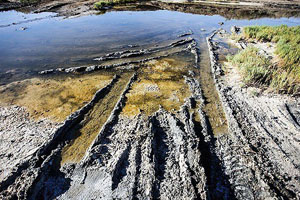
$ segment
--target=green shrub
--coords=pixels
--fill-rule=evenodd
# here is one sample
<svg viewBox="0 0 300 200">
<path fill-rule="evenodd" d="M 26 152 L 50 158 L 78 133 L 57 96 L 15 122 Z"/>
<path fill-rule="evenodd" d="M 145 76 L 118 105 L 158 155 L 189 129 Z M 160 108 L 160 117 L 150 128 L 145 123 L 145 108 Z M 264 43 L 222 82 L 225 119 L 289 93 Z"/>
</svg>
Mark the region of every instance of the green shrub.
<svg viewBox="0 0 300 200">
<path fill-rule="evenodd" d="M 258 83 L 268 85 L 281 92 L 292 93 L 300 93 L 300 26 L 290 27 L 283 25 L 274 27 L 268 26 L 251 26 L 243 28 L 242 38 L 248 40 L 256 40 L 262 42 L 272 42 L 276 44 L 276 49 L 275 53 L 281 61 L 275 66 L 271 66 L 271 63 L 258 54 L 258 50 L 252 47 L 243 50 L 231 58 L 231 61 L 242 69 L 245 77 L 245 81 L 249 83 Z"/>
<path fill-rule="evenodd" d="M 247 48 L 241 51 L 235 55 L 233 56 L 227 57 L 227 58 L 230 62 L 238 67 L 242 73 L 244 78 L 244 81 L 248 84 L 263 84 L 267 82 L 269 82 L 270 71 L 269 67 L 270 65 L 270 61 L 266 58 L 258 53 L 258 49 L 254 47 L 247 47 Z"/>
<path fill-rule="evenodd" d="M 104 8 L 105 7 L 114 5 L 113 4 L 113 2 L 111 1 L 98 1 L 100 2 L 96 2 L 94 5 L 94 8 L 98 10 L 100 10 Z"/>
</svg>

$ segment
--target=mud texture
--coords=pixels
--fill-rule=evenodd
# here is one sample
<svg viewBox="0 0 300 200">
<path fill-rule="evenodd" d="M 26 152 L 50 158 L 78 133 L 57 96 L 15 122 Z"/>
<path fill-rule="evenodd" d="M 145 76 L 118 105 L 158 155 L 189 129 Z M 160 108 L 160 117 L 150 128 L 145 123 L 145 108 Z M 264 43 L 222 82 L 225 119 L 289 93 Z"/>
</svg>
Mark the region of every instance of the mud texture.
<svg viewBox="0 0 300 200">
<path fill-rule="evenodd" d="M 128 50 L 112 53 L 98 57 L 99 66 L 82 66 L 66 69 L 57 69 L 41 72 L 41 76 L 83 74 L 95 73 L 107 70 L 116 73 L 111 81 L 97 91 L 92 99 L 81 108 L 74 112 L 61 125 L 46 121 L 38 122 L 25 118 L 25 127 L 34 126 L 37 133 L 46 130 L 43 141 L 31 141 L 35 148 L 30 152 L 26 152 L 29 157 L 22 162 L 16 162 L 14 169 L 8 171 L 0 184 L 0 199 L 299 199 L 300 193 L 299 172 L 300 150 L 299 138 L 300 130 L 299 98 L 261 93 L 258 97 L 251 94 L 250 88 L 241 88 L 239 81 L 230 70 L 225 74 L 219 59 L 224 57 L 216 40 L 218 31 L 206 40 L 208 48 L 201 48 L 197 36 L 190 32 L 185 32 L 168 45 L 141 50 Z M 21 107 L 1 108 L 1 119 L 13 121 L 12 113 Z M 0 136 L 5 137 L 11 127 L 6 127 Z M 9 159 L 5 158 L 1 164 L 10 163 Z M 204 80 L 200 75 L 212 76 Z M 17 156 L 23 156 L 21 151 Z"/>
<path fill-rule="evenodd" d="M 226 174 L 230 177 L 230 183 L 235 195 L 239 199 L 299 199 L 299 142 L 298 138 L 300 133 L 298 121 L 300 116 L 294 112 L 290 112 L 290 110 L 299 110 L 299 99 L 281 95 L 263 94 L 259 96 L 252 95 L 250 88 L 241 88 L 240 83 L 236 77 L 232 72 L 223 77 L 221 66 L 218 62 L 218 48 L 213 41 L 214 33 L 207 41 L 210 49 L 211 65 L 213 69 L 217 87 L 223 104 L 228 121 L 230 134 L 218 137 L 215 150 L 220 157 Z"/>
<path fill-rule="evenodd" d="M 81 76 L 77 75 L 72 76 L 54 77 L 43 77 L 27 79 L 23 81 L 11 83 L 0 87 L 0 106 L 8 106 L 15 105 L 26 108 L 32 118 L 39 119 L 47 118 L 56 122 L 62 122 L 72 113 L 84 106 L 87 102 L 91 100 L 96 91 L 106 86 L 111 80 L 114 74 L 110 73 L 95 73 L 93 74 L 86 74 Z"/>
<path fill-rule="evenodd" d="M 32 155 L 40 149 L 43 143 L 50 139 L 54 131 L 58 128 L 60 124 L 52 122 L 44 119 L 36 121 L 31 119 L 27 110 L 21 107 L 15 106 L 9 106 L 7 107 L 0 107 L 0 118 L 1 122 L 0 133 L 0 151 L 2 152 L 0 155 L 1 159 L 0 166 L 0 181 L 2 182 L 9 174 L 14 172 L 21 163 L 27 162 L 32 159 Z"/>
<path fill-rule="evenodd" d="M 197 14 L 212 15 L 220 15 L 228 19 L 247 19 L 252 18 L 273 17 L 277 18 L 282 17 L 286 17 L 299 16 L 300 4 L 300 0 L 286 1 L 288 0 L 274 1 L 265 0 L 249 1 L 180 1 L 165 0 L 159 1 L 139 1 L 132 3 L 121 4 L 114 7 L 108 7 L 107 10 L 102 10 L 101 12 L 94 10 L 94 4 L 99 0 L 82 0 L 78 1 L 64 0 L 47 0 L 37 1 L 33 3 L 20 3 L 19 1 L 11 0 L 10 1 L 0 2 L 0 11 L 15 9 L 23 10 L 26 12 L 30 11 L 38 13 L 41 12 L 55 12 L 62 16 L 66 16 L 70 17 L 101 13 L 113 10 L 159 10 L 163 9 Z"/>
</svg>

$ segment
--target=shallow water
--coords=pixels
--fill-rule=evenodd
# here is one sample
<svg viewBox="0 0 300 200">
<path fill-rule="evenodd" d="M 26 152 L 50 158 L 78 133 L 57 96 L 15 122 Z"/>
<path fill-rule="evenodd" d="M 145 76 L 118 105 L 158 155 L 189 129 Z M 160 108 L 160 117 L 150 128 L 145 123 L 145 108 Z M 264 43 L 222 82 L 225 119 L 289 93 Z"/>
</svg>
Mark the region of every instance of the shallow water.
<svg viewBox="0 0 300 200">
<path fill-rule="evenodd" d="M 200 37 L 204 37 L 211 33 L 215 29 L 220 27 L 219 22 L 224 22 L 223 28 L 228 29 L 233 25 L 277 25 L 284 24 L 291 25 L 300 25 L 300 18 L 282 18 L 274 19 L 266 18 L 251 20 L 227 20 L 223 17 L 218 15 L 210 16 L 182 13 L 174 11 L 158 10 L 160 11 L 131 11 L 109 12 L 102 15 L 97 15 L 85 16 L 77 18 L 67 19 L 60 17 L 55 17 L 55 13 L 26 14 L 15 11 L 0 12 L 0 73 L 12 72 L 21 74 L 30 71 L 36 71 L 53 68 L 74 66 L 97 63 L 92 59 L 107 52 L 119 50 L 130 44 L 136 44 L 140 46 L 139 48 L 151 46 L 162 43 L 169 40 L 176 39 L 178 34 L 191 30 L 195 32 L 199 32 Z M 199 30 L 204 28 L 204 32 Z"/>
<path fill-rule="evenodd" d="M 27 23 L 31 21 L 35 21 L 53 17 L 57 16 L 57 14 L 49 12 L 38 13 L 24 13 L 13 10 L 11 11 L 6 11 L 0 12 L 0 28 L 18 24 Z"/>
</svg>

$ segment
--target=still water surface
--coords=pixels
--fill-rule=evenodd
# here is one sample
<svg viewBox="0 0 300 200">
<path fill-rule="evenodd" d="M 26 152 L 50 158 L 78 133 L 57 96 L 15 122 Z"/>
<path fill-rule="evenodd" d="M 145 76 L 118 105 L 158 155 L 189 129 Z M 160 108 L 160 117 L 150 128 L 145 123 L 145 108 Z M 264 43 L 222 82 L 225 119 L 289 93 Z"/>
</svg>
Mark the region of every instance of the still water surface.
<svg viewBox="0 0 300 200">
<path fill-rule="evenodd" d="M 191 30 L 199 35 L 199 37 L 205 37 L 214 30 L 220 27 L 219 22 L 224 22 L 223 28 L 228 30 L 233 25 L 243 26 L 248 25 L 275 25 L 286 24 L 290 26 L 300 25 L 300 18 L 279 18 L 277 19 L 265 18 L 250 20 L 227 20 L 223 17 L 218 15 L 210 16 L 182 13 L 174 11 L 159 10 L 157 11 L 132 11 L 110 12 L 100 15 L 93 15 L 66 19 L 62 17 L 57 17 L 55 13 L 26 14 L 15 11 L 0 12 L 0 74 L 12 71 L 17 71 L 23 73 L 30 71 L 36 71 L 53 68 L 74 66 L 96 62 L 92 59 L 107 52 L 120 50 L 130 44 L 139 45 L 139 49 L 159 44 L 176 38 L 178 34 Z"/>
</svg>

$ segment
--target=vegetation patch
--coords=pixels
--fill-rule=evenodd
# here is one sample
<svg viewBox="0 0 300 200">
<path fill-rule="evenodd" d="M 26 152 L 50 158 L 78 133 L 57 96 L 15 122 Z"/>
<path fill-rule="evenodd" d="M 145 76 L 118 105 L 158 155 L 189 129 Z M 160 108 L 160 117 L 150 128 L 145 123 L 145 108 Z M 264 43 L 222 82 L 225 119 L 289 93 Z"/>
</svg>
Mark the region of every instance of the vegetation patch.
<svg viewBox="0 0 300 200">
<path fill-rule="evenodd" d="M 275 27 L 265 26 L 250 26 L 243 29 L 242 35 L 238 38 L 239 40 L 244 39 L 248 41 L 254 40 L 261 42 L 271 42 L 276 44 L 276 49 L 275 53 L 279 60 L 277 63 L 272 62 L 260 55 L 258 49 L 251 47 L 246 48 L 234 56 L 228 57 L 228 60 L 242 69 L 246 83 L 257 83 L 266 85 L 280 92 L 295 94 L 300 92 L 300 26 L 290 27 L 283 25 Z"/>
<path fill-rule="evenodd" d="M 101 89 L 109 83 L 114 75 L 110 74 L 101 74 L 89 74 L 78 76 L 59 77 L 55 79 L 46 78 L 46 79 L 34 78 L 0 87 L 0 106 L 16 105 L 24 107 L 29 111 L 31 117 L 38 119 L 47 118 L 57 122 L 61 122 L 65 120 L 67 116 L 79 109 L 92 99 L 97 90 Z"/>
<path fill-rule="evenodd" d="M 122 113 L 128 116 L 132 116 L 136 115 L 140 113 L 145 113 L 146 115 L 150 115 L 159 109 L 159 105 L 160 106 L 169 111 L 174 111 L 179 110 L 181 105 L 184 103 L 184 99 L 191 95 L 188 85 L 184 82 L 184 75 L 187 75 L 188 68 L 186 63 L 173 59 L 163 59 L 159 60 L 155 60 L 147 62 L 145 66 L 141 70 L 139 74 L 139 80 L 133 84 L 132 88 L 127 95 L 127 101 Z"/>
<path fill-rule="evenodd" d="M 106 8 L 106 7 L 110 7 L 122 4 L 131 3 L 137 2 L 137 0 L 102 0 L 100 1 L 99 1 L 94 4 L 94 8 L 97 10 L 102 10 Z"/>
<path fill-rule="evenodd" d="M 264 56 L 259 54 L 259 49 L 255 47 L 251 46 L 250 46 L 233 56 L 229 56 L 228 59 L 231 63 L 237 66 L 241 71 L 243 75 L 244 79 L 244 81 L 248 84 L 262 84 L 269 83 L 270 81 L 271 69 L 270 71 L 269 67 L 271 64 L 269 60 L 265 57 Z"/>
</svg>

